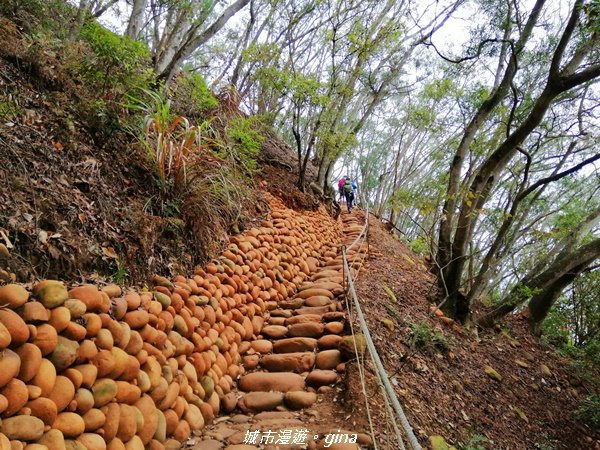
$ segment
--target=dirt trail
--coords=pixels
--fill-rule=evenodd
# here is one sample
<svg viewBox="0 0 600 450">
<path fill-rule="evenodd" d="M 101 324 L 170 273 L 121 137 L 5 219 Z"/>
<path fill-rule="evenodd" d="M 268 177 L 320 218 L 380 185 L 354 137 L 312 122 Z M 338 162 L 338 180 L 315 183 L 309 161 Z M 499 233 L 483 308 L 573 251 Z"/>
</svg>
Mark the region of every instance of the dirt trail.
<svg viewBox="0 0 600 450">
<path fill-rule="evenodd" d="M 347 319 L 343 299 L 343 273 L 341 251 L 342 245 L 349 245 L 360 233 L 363 225 L 356 215 L 344 213 L 342 217 L 343 238 L 336 257 L 321 261 L 321 265 L 308 281 L 301 285 L 297 293 L 276 305 L 265 318 L 266 324 L 258 337 L 242 353 L 243 366 L 248 372 L 238 380 L 238 390 L 228 393 L 222 401 L 222 407 L 229 415 L 219 417 L 213 423 L 202 430 L 194 440 L 192 448 L 200 450 L 313 449 L 353 450 L 370 445 L 372 439 L 362 430 L 348 429 L 348 417 L 340 403 L 344 394 L 340 383 L 346 368 L 345 359 L 354 353 L 352 337 L 348 335 Z M 358 271 L 366 252 L 365 246 L 359 243 L 348 253 L 352 272 Z"/>
</svg>

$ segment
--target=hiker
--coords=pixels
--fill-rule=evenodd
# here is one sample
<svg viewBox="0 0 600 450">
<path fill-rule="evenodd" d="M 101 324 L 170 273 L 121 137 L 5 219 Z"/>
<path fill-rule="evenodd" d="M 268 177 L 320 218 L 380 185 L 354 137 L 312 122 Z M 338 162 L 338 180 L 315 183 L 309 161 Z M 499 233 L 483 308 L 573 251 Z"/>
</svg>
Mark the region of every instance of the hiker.
<svg viewBox="0 0 600 450">
<path fill-rule="evenodd" d="M 347 178 L 348 178 L 347 175 L 343 177 L 338 181 L 338 183 L 339 201 L 341 202 L 345 197 L 344 186 L 346 177 Z"/>
<path fill-rule="evenodd" d="M 355 198 L 355 191 L 357 187 L 356 183 L 352 181 L 349 177 L 345 177 L 343 189 L 344 189 L 344 197 L 345 195 L 348 211 L 351 212 Z"/>
</svg>

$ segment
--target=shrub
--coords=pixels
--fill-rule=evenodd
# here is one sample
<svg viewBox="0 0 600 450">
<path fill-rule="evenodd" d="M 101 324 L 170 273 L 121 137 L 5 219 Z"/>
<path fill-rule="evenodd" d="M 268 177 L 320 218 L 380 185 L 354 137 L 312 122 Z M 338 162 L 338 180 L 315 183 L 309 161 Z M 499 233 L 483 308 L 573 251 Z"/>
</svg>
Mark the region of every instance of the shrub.
<svg viewBox="0 0 600 450">
<path fill-rule="evenodd" d="M 534 448 L 537 450 L 557 450 L 557 441 L 555 441 L 547 438 L 542 441 L 534 443 Z"/>
<path fill-rule="evenodd" d="M 209 122 L 204 122 L 199 125 L 192 125 L 184 116 L 174 116 L 171 111 L 171 103 L 160 94 L 152 91 L 143 91 L 145 95 L 152 100 L 152 104 L 147 104 L 141 101 L 132 107 L 146 113 L 145 124 L 141 141 L 153 166 L 160 190 L 163 195 L 163 203 L 168 210 L 166 215 L 174 215 L 173 212 L 179 212 L 176 202 L 181 195 L 187 190 L 189 166 L 190 160 L 194 155 L 202 150 L 209 133 Z"/>
<path fill-rule="evenodd" d="M 569 333 L 566 318 L 561 314 L 557 314 L 553 309 L 542 324 L 542 336 L 545 341 L 558 348 L 566 347 L 570 347 L 569 338 Z"/>
<path fill-rule="evenodd" d="M 486 450 L 485 446 L 479 444 L 491 444 L 490 440 L 484 436 L 476 434 L 470 437 L 466 442 L 462 443 L 462 442 L 457 444 L 457 450 Z"/>
<path fill-rule="evenodd" d="M 201 114 L 206 111 L 213 109 L 219 106 L 219 102 L 208 87 L 205 80 L 200 74 L 194 73 L 184 73 L 175 80 L 174 87 L 174 103 L 178 111 L 183 115 L 191 117 Z"/>
<path fill-rule="evenodd" d="M 164 94 L 143 90 L 139 100 L 130 96 L 131 103 L 128 107 L 142 113 L 145 117 L 144 125 L 138 123 L 131 126 L 130 130 L 145 148 L 160 191 L 147 202 L 148 207 L 156 214 L 165 218 L 164 236 L 179 236 L 185 233 L 189 243 L 200 258 L 217 252 L 231 230 L 238 233 L 245 220 L 245 211 L 250 202 L 251 192 L 243 179 L 248 173 L 242 173 L 240 167 L 228 151 L 231 147 L 217 132 L 211 121 L 205 120 L 197 124 L 182 115 L 174 114 L 171 100 Z"/>
<path fill-rule="evenodd" d="M 182 205 L 182 210 L 189 220 L 194 231 L 205 247 L 217 244 L 224 235 L 219 235 L 232 229 L 236 232 L 240 232 L 239 225 L 243 221 L 244 205 L 249 197 L 250 193 L 245 183 L 239 181 L 242 176 L 224 162 L 213 158 L 201 158 L 190 170 L 191 180 Z M 212 236 L 206 233 L 207 228 L 212 232 Z"/>
<path fill-rule="evenodd" d="M 151 71 L 143 69 L 148 66 L 150 55 L 149 51 L 145 44 L 116 34 L 94 21 L 89 21 L 83 25 L 78 36 L 90 48 L 91 52 L 84 52 L 77 64 L 77 70 L 83 79 L 95 86 L 103 96 L 110 90 L 117 90 L 116 95 L 141 87 L 148 87 L 152 77 Z"/>
<path fill-rule="evenodd" d="M 16 118 L 20 114 L 20 110 L 16 102 L 10 98 L 5 101 L 0 96 L 0 120 L 5 121 L 10 121 Z"/>
<path fill-rule="evenodd" d="M 117 284 L 122 285 L 128 280 L 129 274 L 125 265 L 120 261 L 115 262 L 116 267 L 114 271 L 110 277 L 111 281 Z"/>
<path fill-rule="evenodd" d="M 411 241 L 409 245 L 410 245 L 411 250 L 415 253 L 421 255 L 425 255 L 429 253 L 429 247 L 425 239 L 421 238 L 422 237 L 417 237 L 417 238 Z"/>
<path fill-rule="evenodd" d="M 435 328 L 425 321 L 410 324 L 411 332 L 408 342 L 409 347 L 414 350 L 426 353 L 439 352 L 444 352 L 448 351 L 450 347 L 448 342 L 444 335 Z"/>
<path fill-rule="evenodd" d="M 0 3 L 0 14 L 9 16 L 14 20 L 27 32 L 36 34 L 49 32 L 58 39 L 65 39 L 69 32 L 69 25 L 76 11 L 74 7 L 64 0 L 2 0 Z"/>
<path fill-rule="evenodd" d="M 585 399 L 575 412 L 575 417 L 596 431 L 600 431 L 600 398 L 596 395 L 592 395 Z"/>
<path fill-rule="evenodd" d="M 241 171 L 247 174 L 253 173 L 256 169 L 257 164 L 256 159 L 260 151 L 262 142 L 265 137 L 259 132 L 262 125 L 259 118 L 253 116 L 251 117 L 241 117 L 235 118 L 230 121 L 226 130 L 226 135 L 227 145 L 220 152 L 220 156 L 224 157 L 240 167 Z"/>
<path fill-rule="evenodd" d="M 131 107 L 145 113 L 146 117 L 143 133 L 139 137 L 153 166 L 161 194 L 159 212 L 164 216 L 185 216 L 188 224 L 205 246 L 209 245 L 210 237 L 200 231 L 209 228 L 216 233 L 226 230 L 240 222 L 243 210 L 243 202 L 250 195 L 239 180 L 243 177 L 231 163 L 219 157 L 216 153 L 226 153 L 227 144 L 215 137 L 210 122 L 204 121 L 197 125 L 193 125 L 183 116 L 172 114 L 171 102 L 162 95 L 151 91 L 144 91 L 144 96 L 150 98 L 151 102 L 136 100 Z M 206 223 L 209 217 L 211 224 Z"/>
</svg>

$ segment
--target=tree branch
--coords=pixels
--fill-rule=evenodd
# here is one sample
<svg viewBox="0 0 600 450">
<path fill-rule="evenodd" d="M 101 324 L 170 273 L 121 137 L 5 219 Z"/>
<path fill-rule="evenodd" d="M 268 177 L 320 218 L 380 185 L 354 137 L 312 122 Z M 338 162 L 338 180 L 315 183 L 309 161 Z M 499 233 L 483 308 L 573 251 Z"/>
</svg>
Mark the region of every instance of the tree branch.
<svg viewBox="0 0 600 450">
<path fill-rule="evenodd" d="M 96 18 L 100 17 L 103 14 L 119 0 L 110 0 L 109 2 L 98 9 L 92 12 L 92 17 Z"/>
<path fill-rule="evenodd" d="M 159 79 L 168 80 L 172 75 L 176 67 L 182 60 L 186 58 L 195 50 L 212 38 L 228 21 L 232 17 L 249 3 L 250 0 L 237 0 L 226 8 L 216 20 L 206 29 L 199 35 L 190 40 L 180 47 L 166 67 L 159 76 Z"/>
<path fill-rule="evenodd" d="M 457 64 L 479 58 L 482 52 L 485 45 L 491 43 L 509 43 L 511 46 L 515 43 L 511 40 L 493 38 L 485 39 L 478 44 L 476 53 L 472 55 L 466 56 L 456 59 L 452 59 L 441 54 L 434 43 L 431 40 L 431 35 L 429 42 L 423 42 L 424 45 L 428 47 L 433 47 L 438 56 L 448 62 L 452 63 Z"/>
<path fill-rule="evenodd" d="M 541 186 L 548 183 L 556 181 L 577 171 L 589 164 L 600 159 L 600 153 L 595 155 L 594 155 L 569 169 L 564 171 L 545 178 L 539 180 L 528 188 L 522 193 L 517 196 L 517 200 L 520 200 L 528 195 L 536 189 Z"/>
<path fill-rule="evenodd" d="M 551 63 L 550 70 L 550 79 L 559 77 L 560 69 L 560 65 L 566 48 L 570 40 L 579 19 L 579 15 L 583 0 L 576 0 L 573 7 L 570 18 L 554 53 Z"/>
</svg>

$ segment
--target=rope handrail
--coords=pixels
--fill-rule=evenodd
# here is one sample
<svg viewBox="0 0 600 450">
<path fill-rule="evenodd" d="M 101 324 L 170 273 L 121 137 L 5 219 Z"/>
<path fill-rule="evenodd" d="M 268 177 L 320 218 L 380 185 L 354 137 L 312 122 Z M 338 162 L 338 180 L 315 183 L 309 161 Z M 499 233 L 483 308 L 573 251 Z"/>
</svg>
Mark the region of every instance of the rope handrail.
<svg viewBox="0 0 600 450">
<path fill-rule="evenodd" d="M 365 213 L 365 223 L 359 235 L 350 245 L 346 246 L 346 251 L 348 251 L 353 247 L 362 239 L 363 235 L 367 232 L 368 228 L 369 211 L 369 207 L 368 202 L 365 202 L 366 206 Z"/>
<path fill-rule="evenodd" d="M 365 339 L 366 345 L 374 365 L 379 382 L 383 389 L 384 399 L 386 403 L 386 407 L 389 407 L 386 397 L 389 398 L 392 407 L 399 419 L 408 439 L 409 444 L 413 450 L 422 450 L 410 424 L 398 399 L 372 339 L 367 323 L 363 314 L 359 300 L 354 286 L 354 282 L 348 261 L 347 255 L 347 251 L 356 244 L 368 232 L 369 220 L 368 202 L 365 217 L 365 223 L 358 237 L 347 247 L 342 247 L 342 254 L 343 268 L 347 281 L 349 294 L 353 301 L 361 330 Z M 400 435 L 398 433 L 397 437 L 400 448 L 404 450 L 404 444 Z M 361 378 L 364 376 L 362 368 L 358 367 Z M 354 337 L 354 328 L 350 320 L 351 331 Z M 363 391 L 366 395 L 364 388 L 364 380 L 360 379 L 363 386 Z M 355 343 L 355 351 L 358 358 L 358 350 Z M 347 308 L 349 305 L 348 298 L 346 298 Z"/>
<path fill-rule="evenodd" d="M 357 359 L 357 365 L 359 373 L 359 377 L 361 382 L 361 388 L 365 400 L 365 404 L 371 435 L 373 438 L 374 449 L 378 450 L 377 444 L 375 438 L 374 427 L 369 404 L 365 378 L 364 373 L 364 367 L 362 367 L 361 361 L 357 345 L 355 340 L 353 339 L 355 355 Z M 350 312 L 350 305 L 347 296 L 345 297 L 346 307 L 347 311 Z M 354 336 L 355 334 L 354 330 L 354 326 L 351 320 L 350 321 L 351 335 Z"/>
<path fill-rule="evenodd" d="M 413 450 L 420 450 L 422 449 L 399 402 L 377 351 L 372 340 L 368 327 L 360 306 L 349 269 L 347 258 L 344 249 L 342 253 L 348 283 L 349 291 L 354 302 L 354 306 L 359 320 L 359 323 L 365 339 L 367 347 L 375 365 L 376 372 L 386 391 L 394 409 L 399 418 L 403 428 L 407 436 Z"/>
</svg>

